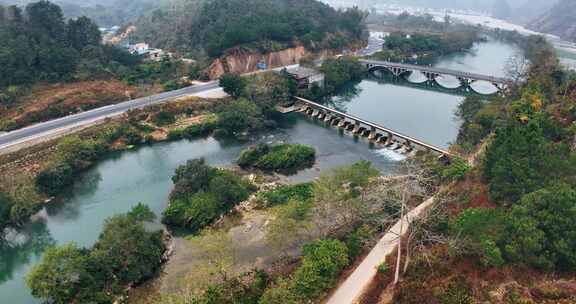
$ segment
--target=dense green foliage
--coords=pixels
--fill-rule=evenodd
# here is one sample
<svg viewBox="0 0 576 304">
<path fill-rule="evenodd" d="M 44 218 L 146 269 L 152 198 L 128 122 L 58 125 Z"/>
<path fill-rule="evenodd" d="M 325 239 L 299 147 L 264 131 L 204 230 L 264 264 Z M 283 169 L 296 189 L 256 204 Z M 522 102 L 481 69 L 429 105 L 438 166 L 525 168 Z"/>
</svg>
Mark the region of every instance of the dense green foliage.
<svg viewBox="0 0 576 304">
<path fill-rule="evenodd" d="M 172 179 L 174 183 L 174 188 L 170 196 L 170 202 L 168 207 L 163 214 L 163 222 L 169 225 L 184 227 L 193 231 L 197 231 L 205 227 L 221 215 L 230 210 L 238 203 L 247 199 L 249 195 L 255 189 L 252 185 L 233 172 L 221 169 L 213 168 L 205 164 L 204 159 L 190 160 L 184 165 L 178 167 Z"/>
<path fill-rule="evenodd" d="M 325 74 L 325 93 L 334 93 L 335 90 L 353 81 L 359 80 L 365 75 L 365 70 L 354 57 L 342 57 L 337 59 L 328 59 L 324 61 L 320 69 L 321 72 Z"/>
<path fill-rule="evenodd" d="M 303 184 L 289 185 L 283 185 L 279 187 L 269 191 L 263 192 L 259 192 L 257 196 L 258 200 L 258 207 L 264 208 L 287 203 L 291 200 L 293 200 L 301 202 L 311 200 L 313 197 L 313 188 L 311 183 L 301 183 Z"/>
<path fill-rule="evenodd" d="M 555 185 L 534 192 L 524 196 L 518 205 L 513 207 L 508 223 L 507 232 L 508 236 L 505 241 L 505 251 L 508 258 L 513 261 L 547 269 L 556 269 L 563 271 L 572 272 L 576 270 L 576 223 L 573 219 L 576 215 L 576 190 L 566 185 Z"/>
<path fill-rule="evenodd" d="M 243 93 L 245 89 L 246 85 L 246 81 L 242 76 L 234 74 L 225 74 L 220 77 L 219 82 L 220 86 L 223 88 L 224 92 L 231 96 L 235 98 L 239 98 Z"/>
<path fill-rule="evenodd" d="M 1 236 L 3 230 L 9 225 L 13 223 L 13 218 L 12 211 L 15 205 L 15 203 L 12 198 L 5 194 L 0 192 L 0 234 Z"/>
<path fill-rule="evenodd" d="M 241 98 L 224 105 L 217 110 L 218 119 L 217 126 L 220 134 L 236 136 L 253 131 L 257 131 L 261 130 L 266 126 L 267 122 L 261 108 L 255 103 L 247 99 Z"/>
<path fill-rule="evenodd" d="M 209 119 L 200 123 L 189 126 L 183 129 L 179 129 L 171 130 L 168 135 L 168 139 L 173 140 L 178 140 L 183 138 L 188 139 L 192 139 L 200 137 L 204 137 L 210 135 L 218 126 L 217 120 L 213 119 Z"/>
<path fill-rule="evenodd" d="M 157 10 L 138 22 L 138 35 L 160 47 L 196 53 L 205 53 L 211 57 L 218 57 L 231 48 L 242 45 L 256 51 L 271 51 L 286 48 L 298 40 L 309 48 L 343 48 L 348 42 L 360 40 L 365 33 L 364 23 L 365 13 L 357 9 L 338 11 L 323 3 L 313 0 L 215 0 L 183 4 L 179 11 Z"/>
<path fill-rule="evenodd" d="M 479 41 L 480 39 L 477 31 L 470 30 L 470 31 L 447 32 L 440 34 L 414 34 L 410 35 L 400 32 L 395 32 L 390 34 L 385 41 L 383 50 L 373 56 L 376 58 L 384 60 L 395 61 L 414 61 L 428 59 L 433 59 L 437 57 L 454 53 L 465 51 L 471 49 L 475 42 Z"/>
<path fill-rule="evenodd" d="M 114 47 L 101 45 L 101 37 L 97 25 L 85 17 L 65 21 L 60 7 L 47 1 L 41 1 L 27 5 L 24 12 L 14 6 L 0 8 L 0 39 L 2 43 L 0 47 L 0 89 L 12 85 L 25 85 L 40 81 L 56 81 L 77 79 L 94 78 L 101 76 L 107 76 L 111 73 L 119 72 L 123 67 L 135 64 L 138 60 L 126 52 Z"/>
<path fill-rule="evenodd" d="M 572 148 L 574 134 L 573 121 L 574 82 L 559 66 L 551 46 L 540 38 L 533 37 L 519 38 L 515 35 L 502 33 L 503 39 L 512 39 L 522 46 L 532 65 L 526 76 L 526 82 L 513 86 L 503 100 L 497 100 L 486 103 L 480 100 L 468 98 L 461 104 L 457 114 L 465 121 L 458 140 L 471 146 L 477 144 L 484 135 L 495 129 L 495 136 L 487 145 L 482 171 L 488 185 L 490 197 L 497 207 L 492 209 L 478 208 L 466 209 L 456 217 L 451 224 L 452 235 L 463 236 L 469 249 L 467 253 L 478 256 L 484 265 L 498 267 L 507 264 L 520 264 L 550 271 L 572 272 L 576 270 L 575 242 L 576 228 L 573 219 L 576 208 L 576 191 L 574 187 L 575 155 Z"/>
<path fill-rule="evenodd" d="M 501 123 L 502 118 L 500 101 L 498 100 L 485 101 L 479 96 L 472 95 L 466 97 L 459 105 L 455 115 L 462 120 L 462 124 L 459 130 L 457 141 L 459 148 L 465 152 L 471 151 L 489 134 Z"/>
<path fill-rule="evenodd" d="M 503 236 L 505 225 L 505 215 L 503 211 L 498 209 L 490 209 L 473 208 L 463 211 L 451 226 L 452 232 L 464 238 L 470 252 L 474 252 L 480 255 L 484 264 L 490 266 L 502 266 L 504 263 L 503 256 L 500 249 L 497 247 L 495 242 L 500 240 Z"/>
<path fill-rule="evenodd" d="M 39 173 L 36 178 L 36 186 L 40 192 L 53 196 L 58 194 L 73 183 L 75 178 L 79 172 L 89 166 L 106 152 L 108 151 L 107 145 L 104 145 L 102 141 L 83 139 L 76 137 L 69 137 L 61 141 L 56 147 L 57 153 L 54 157 L 53 164 Z"/>
<path fill-rule="evenodd" d="M 237 161 L 238 165 L 244 168 L 255 168 L 267 171 L 275 171 L 279 172 L 292 173 L 300 169 L 311 167 L 314 163 L 316 154 L 314 148 L 308 146 L 296 144 L 280 144 L 276 145 L 260 144 L 257 146 L 244 150 Z"/>
<path fill-rule="evenodd" d="M 55 303 L 110 303 L 115 296 L 123 293 L 127 285 L 152 277 L 160 265 L 165 248 L 161 231 L 148 232 L 143 222 L 153 220 L 154 214 L 145 206 L 139 204 L 131 212 L 109 218 L 104 225 L 104 229 L 94 246 L 90 249 L 79 248 L 73 243 L 67 245 L 54 247 L 47 250 L 41 263 L 34 266 L 27 276 L 27 283 L 35 297 Z"/>
<path fill-rule="evenodd" d="M 561 130 L 557 124 L 547 116 L 539 116 L 527 123 L 512 121 L 505 127 L 498 130 L 493 143 L 487 150 L 484 172 L 489 181 L 491 197 L 498 201 L 516 202 L 525 194 L 536 190 L 557 179 L 569 170 L 568 162 L 570 157 L 568 146 L 561 144 L 555 144 L 553 140 Z"/>
<path fill-rule="evenodd" d="M 261 304 L 284 303 L 300 303 L 310 301 L 317 298 L 329 288 L 333 287 L 339 274 L 349 263 L 348 251 L 345 244 L 337 240 L 320 240 L 304 246 L 301 264 L 290 279 L 287 281 L 281 281 L 273 288 L 266 290 L 259 302 Z"/>
</svg>

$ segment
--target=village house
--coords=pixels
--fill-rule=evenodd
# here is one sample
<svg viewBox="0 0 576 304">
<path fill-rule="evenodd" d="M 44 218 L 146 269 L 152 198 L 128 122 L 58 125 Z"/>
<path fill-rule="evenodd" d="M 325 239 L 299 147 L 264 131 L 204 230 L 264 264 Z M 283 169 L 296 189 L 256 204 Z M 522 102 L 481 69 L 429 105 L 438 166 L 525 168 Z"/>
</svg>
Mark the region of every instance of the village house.
<svg viewBox="0 0 576 304">
<path fill-rule="evenodd" d="M 314 69 L 300 66 L 299 67 L 292 69 L 287 70 L 287 73 L 293 77 L 298 83 L 298 88 L 304 89 L 308 89 L 314 84 L 320 87 L 324 87 L 325 78 L 324 74 Z"/>
</svg>

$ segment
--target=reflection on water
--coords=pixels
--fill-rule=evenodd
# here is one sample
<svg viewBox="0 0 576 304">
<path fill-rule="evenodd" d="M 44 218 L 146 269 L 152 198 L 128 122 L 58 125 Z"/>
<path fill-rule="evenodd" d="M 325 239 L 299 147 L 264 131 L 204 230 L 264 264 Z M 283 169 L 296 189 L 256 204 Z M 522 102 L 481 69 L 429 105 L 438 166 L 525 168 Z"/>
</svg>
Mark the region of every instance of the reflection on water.
<svg viewBox="0 0 576 304">
<path fill-rule="evenodd" d="M 427 84 L 421 73 L 407 73 L 407 79 L 390 77 L 388 72 L 377 71 L 358 83 L 344 89 L 344 93 L 333 98 L 328 105 L 342 111 L 382 125 L 402 133 L 442 148 L 447 148 L 456 138 L 460 122 L 455 118 L 454 113 L 463 96 L 469 94 L 460 88 L 449 89 L 458 85 L 457 80 L 447 77 L 443 77 L 438 81 L 443 86 Z M 433 66 L 499 77 L 505 76 L 504 68 L 507 62 L 518 50 L 513 46 L 497 41 L 490 41 L 476 44 L 472 52 L 458 54 L 435 62 Z M 474 82 L 471 87 L 479 93 L 486 94 L 494 91 L 492 84 L 484 82 Z M 358 93 L 350 96 L 350 91 Z"/>
<path fill-rule="evenodd" d="M 318 122 L 308 120 L 292 113 L 281 125 L 282 129 L 244 143 L 233 141 L 220 142 L 212 138 L 158 144 L 113 155 L 85 173 L 61 201 L 49 205 L 43 210 L 18 234 L 12 234 L 0 244 L 0 303 L 40 303 L 31 296 L 24 282 L 25 275 L 39 259 L 47 246 L 75 242 L 80 246 L 91 246 L 100 234 L 104 220 L 111 216 L 129 211 L 131 207 L 140 202 L 148 205 L 159 216 L 165 207 L 172 184 L 170 178 L 177 166 L 192 158 L 204 157 L 209 165 L 226 167 L 232 165 L 242 149 L 259 141 L 309 144 L 317 148 L 318 158 L 315 166 L 287 178 L 293 182 L 308 181 L 317 177 L 321 171 L 363 160 L 370 161 L 385 174 L 393 174 L 398 170 L 397 163 L 404 157 L 391 151 L 368 145 L 363 139 L 356 139 Z M 332 106 L 443 147 L 456 138 L 459 123 L 452 118 L 454 110 L 462 98 L 437 91 L 416 90 L 411 87 L 387 83 L 372 79 L 367 79 L 350 86 L 338 97 L 330 101 Z M 447 67 L 502 76 L 482 69 L 499 66 L 507 55 L 506 48 L 513 48 L 493 42 L 478 46 L 475 57 L 455 57 Z"/>
<path fill-rule="evenodd" d="M 37 259 L 47 247 L 55 244 L 55 240 L 51 236 L 44 221 L 40 219 L 33 222 L 17 234 L 13 231 L 9 231 L 5 237 L 0 239 L 0 285 L 14 278 L 14 274 L 29 267 L 26 266 Z M 7 300 L 3 296 L 2 300 Z"/>
<path fill-rule="evenodd" d="M 221 142 L 211 138 L 158 144 L 113 155 L 82 175 L 80 179 L 61 201 L 52 203 L 35 216 L 33 222 L 26 226 L 24 232 L 12 237 L 13 241 L 7 242 L 0 247 L 0 303 L 39 303 L 30 294 L 23 279 L 31 266 L 38 262 L 46 246 L 74 241 L 80 246 L 91 246 L 100 234 L 104 220 L 113 215 L 126 212 L 136 203 L 141 202 L 148 205 L 156 214 L 160 215 L 165 206 L 172 184 L 170 178 L 177 166 L 192 158 L 204 157 L 210 165 L 227 167 L 233 164 L 242 149 L 257 142 L 286 142 L 314 145 L 319 155 L 314 167 L 286 178 L 292 182 L 309 181 L 317 177 L 322 171 L 352 163 L 361 160 L 368 160 L 386 174 L 394 174 L 397 162 L 393 155 L 387 156 L 370 147 L 367 143 L 339 133 L 335 130 L 315 121 L 309 121 L 296 113 L 283 119 L 279 130 L 254 138 L 247 142 L 240 142 L 232 140 Z"/>
</svg>

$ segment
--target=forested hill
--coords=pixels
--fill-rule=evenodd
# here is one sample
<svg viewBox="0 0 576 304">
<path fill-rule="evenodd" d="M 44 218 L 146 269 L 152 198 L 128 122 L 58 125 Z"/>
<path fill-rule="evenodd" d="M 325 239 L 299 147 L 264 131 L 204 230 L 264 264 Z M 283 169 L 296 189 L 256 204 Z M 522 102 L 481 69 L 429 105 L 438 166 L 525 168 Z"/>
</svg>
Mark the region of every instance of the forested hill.
<svg viewBox="0 0 576 304">
<path fill-rule="evenodd" d="M 70 0 L 57 0 L 53 2 L 61 7 L 65 18 L 75 18 L 83 16 L 87 16 L 102 27 L 107 27 L 115 25 L 121 25 L 135 20 L 144 14 L 156 8 L 160 7 L 169 0 L 84 0 L 80 1 Z M 39 0 L 0 0 L 0 5 L 15 5 L 22 7 Z"/>
<path fill-rule="evenodd" d="M 576 1 L 572 0 L 562 0 L 549 11 L 529 24 L 530 28 L 537 31 L 553 34 L 567 40 L 576 41 L 576 19 L 575 15 L 576 11 Z"/>
<path fill-rule="evenodd" d="M 9 86 L 33 84 L 38 81 L 55 81 L 89 78 L 95 78 L 103 74 L 108 77 L 123 66 L 134 64 L 136 59 L 127 53 L 110 46 L 101 45 L 101 35 L 97 25 L 90 18 L 82 17 L 65 21 L 62 11 L 59 6 L 46 1 L 28 4 L 24 11 L 16 6 L 0 7 L 0 75 L 0 93 L 2 88 Z M 0 94 L 0 104 L 3 101 L 5 94 Z"/>
<path fill-rule="evenodd" d="M 188 52 L 206 54 L 211 57 L 216 57 L 233 47 L 241 45 L 261 52 L 283 49 L 299 42 L 310 49 L 329 48 L 340 48 L 353 41 L 361 39 L 365 33 L 364 19 L 367 14 L 357 9 L 350 9 L 343 11 L 338 11 L 327 5 L 315 0 L 201 0 L 185 1 L 177 0 L 170 8 L 159 9 L 142 18 L 136 23 L 137 31 L 135 39 L 144 40 L 158 47 Z"/>
</svg>

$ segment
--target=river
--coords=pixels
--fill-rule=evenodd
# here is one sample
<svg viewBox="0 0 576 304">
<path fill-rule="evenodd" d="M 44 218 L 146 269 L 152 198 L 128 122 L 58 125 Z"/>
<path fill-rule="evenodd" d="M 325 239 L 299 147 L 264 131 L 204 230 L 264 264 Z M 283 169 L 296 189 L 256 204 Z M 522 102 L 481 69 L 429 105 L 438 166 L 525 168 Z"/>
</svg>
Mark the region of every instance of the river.
<svg viewBox="0 0 576 304">
<path fill-rule="evenodd" d="M 0 245 L 0 303 L 40 303 L 33 298 L 25 284 L 25 275 L 34 264 L 38 262 L 47 246 L 75 242 L 81 246 L 91 246 L 97 238 L 107 217 L 126 212 L 138 202 L 146 203 L 159 216 L 165 207 L 172 184 L 170 178 L 177 166 L 192 158 L 204 157 L 210 165 L 231 166 L 243 148 L 257 141 L 302 143 L 314 146 L 319 154 L 315 167 L 288 178 L 293 181 L 308 181 L 318 176 L 321 171 L 349 164 L 359 160 L 369 160 L 385 174 L 395 174 L 401 155 L 378 147 L 370 147 L 366 142 L 357 140 L 292 113 L 283 123 L 281 129 L 256 138 L 247 143 L 231 142 L 222 143 L 212 138 L 156 144 L 116 154 L 102 161 L 84 174 L 61 202 L 53 203 L 34 216 L 21 233 L 10 236 L 9 241 Z M 351 113 L 442 147 L 455 140 L 459 125 L 453 114 L 462 97 L 433 91 L 379 82 L 371 79 L 367 79 L 353 86 L 352 94 L 334 99 L 334 104 Z M 503 75 L 502 69 L 507 58 L 514 53 L 514 47 L 491 41 L 476 46 L 473 52 L 443 59 L 438 62 L 438 66 L 499 76 Z"/>
</svg>

